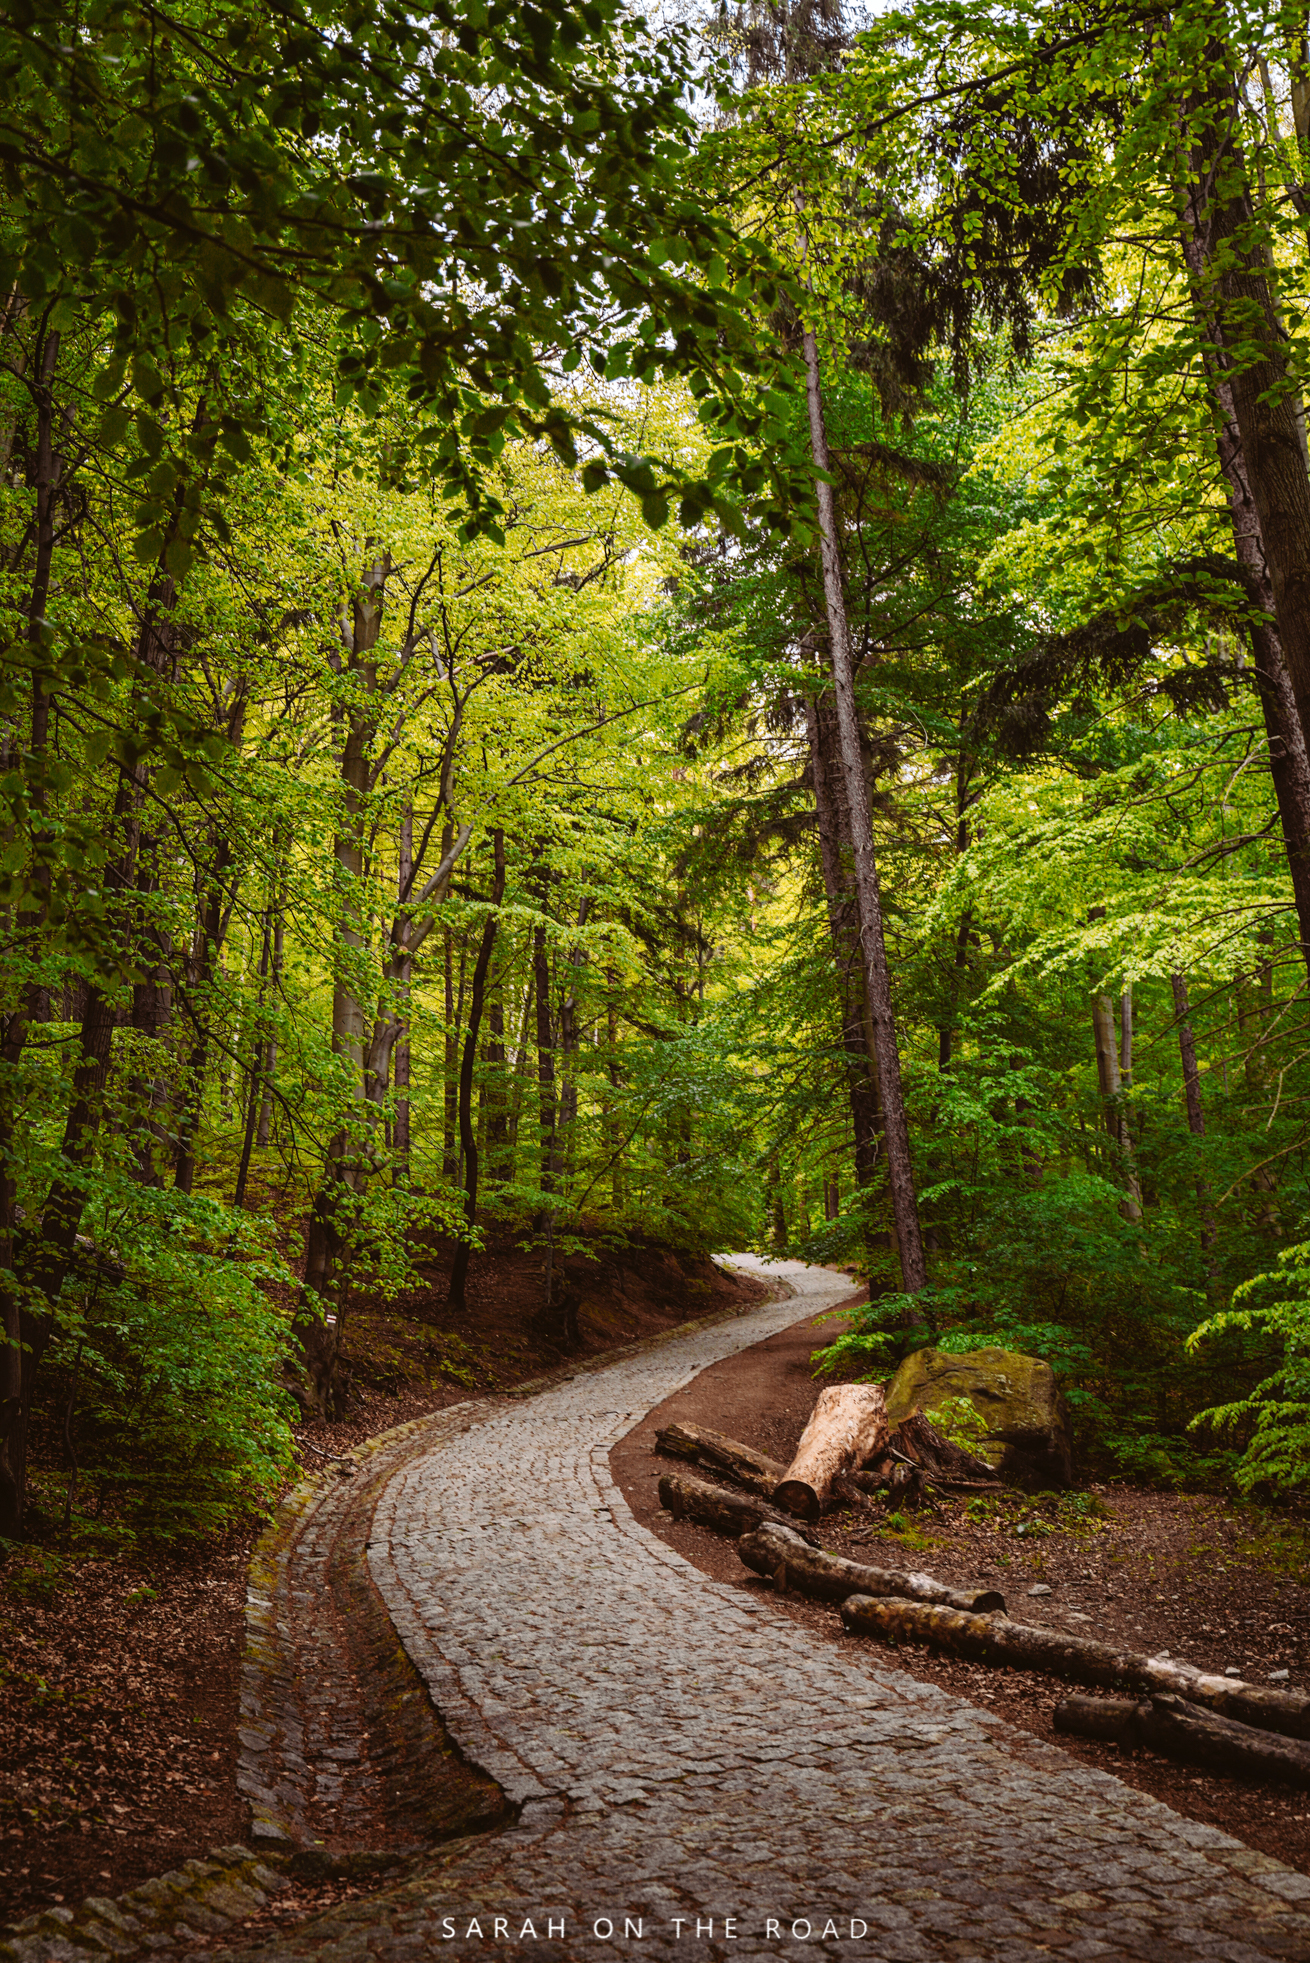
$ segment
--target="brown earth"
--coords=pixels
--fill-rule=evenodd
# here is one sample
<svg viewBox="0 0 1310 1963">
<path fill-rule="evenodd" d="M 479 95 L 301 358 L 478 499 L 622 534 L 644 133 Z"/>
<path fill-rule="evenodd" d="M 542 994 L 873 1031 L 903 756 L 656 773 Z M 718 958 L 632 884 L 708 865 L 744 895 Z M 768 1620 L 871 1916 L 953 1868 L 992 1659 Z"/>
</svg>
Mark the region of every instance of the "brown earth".
<svg viewBox="0 0 1310 1963">
<path fill-rule="evenodd" d="M 246 1566 L 257 1527 L 184 1555 L 92 1560 L 62 1549 L 57 1523 L 64 1475 L 50 1453 L 35 1478 L 32 1539 L 10 1549 L 0 1576 L 0 1921 L 89 1894 L 115 1895 L 214 1846 L 245 1838 L 249 1813 L 234 1789 Z M 452 1317 L 445 1303 L 446 1249 L 419 1264 L 424 1283 L 391 1306 L 361 1304 L 346 1332 L 354 1401 L 342 1422 L 303 1428 L 297 1438 L 308 1469 L 376 1432 L 475 1395 L 494 1394 L 559 1365 L 563 1354 L 536 1325 L 541 1258 L 510 1245 L 474 1255 L 465 1314 Z M 564 1259 L 556 1270 L 578 1304 L 579 1356 L 596 1355 L 685 1322 L 771 1298 L 773 1287 L 658 1246 L 632 1246 Z M 278 1899 L 279 1917 L 300 1901 L 322 1904 L 358 1889 L 336 1881 Z"/>
<path fill-rule="evenodd" d="M 875 1502 L 869 1511 L 842 1510 L 821 1522 L 822 1545 L 876 1565 L 919 1568 L 953 1584 L 981 1582 L 1004 1591 L 1011 1617 L 1112 1640 L 1148 1654 L 1167 1649 L 1180 1659 L 1220 1671 L 1232 1667 L 1259 1684 L 1274 1670 L 1289 1669 L 1291 1688 L 1310 1688 L 1310 1588 L 1304 1585 L 1310 1541 L 1304 1522 L 1227 1498 L 1101 1484 L 1069 1495 L 945 1500 L 936 1511 L 890 1516 Z M 1071 1738 L 1053 1730 L 1053 1708 L 1074 1687 L 1039 1675 L 938 1656 L 917 1647 L 889 1651 L 872 1639 L 845 1634 L 836 1607 L 777 1592 L 742 1566 L 731 1539 L 672 1517 L 658 1506 L 657 1478 L 675 1462 L 654 1454 L 656 1428 L 676 1421 L 711 1426 L 786 1463 L 823 1386 L 810 1375 L 810 1352 L 834 1338 L 823 1316 L 806 1320 L 708 1369 L 651 1414 L 610 1454 L 613 1473 L 636 1517 L 713 1579 L 765 1596 L 776 1610 L 835 1642 L 861 1651 L 985 1706 L 1001 1718 L 1154 1795 L 1187 1817 L 1214 1825 L 1291 1866 L 1310 1873 L 1310 1793 L 1263 1781 L 1193 1769 L 1153 1755 Z M 1052 1591 L 1030 1600 L 1034 1586 Z"/>
</svg>

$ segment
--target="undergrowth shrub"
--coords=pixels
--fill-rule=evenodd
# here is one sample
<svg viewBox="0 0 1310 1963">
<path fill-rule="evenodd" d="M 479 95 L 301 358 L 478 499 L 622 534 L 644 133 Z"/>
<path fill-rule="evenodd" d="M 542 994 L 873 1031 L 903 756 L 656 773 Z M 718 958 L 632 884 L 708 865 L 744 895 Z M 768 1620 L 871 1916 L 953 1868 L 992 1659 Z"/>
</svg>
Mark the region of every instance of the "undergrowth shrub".
<svg viewBox="0 0 1310 1963">
<path fill-rule="evenodd" d="M 1244 1396 L 1207 1408 L 1193 1420 L 1192 1428 L 1239 1434 L 1246 1444 L 1234 1476 L 1243 1493 L 1260 1486 L 1286 1493 L 1310 1485 L 1310 1241 L 1280 1251 L 1275 1269 L 1252 1277 L 1234 1291 L 1231 1307 L 1208 1318 L 1192 1334 L 1188 1346 L 1193 1352 L 1235 1331 L 1264 1338 L 1271 1368 Z"/>
<path fill-rule="evenodd" d="M 224 1529 L 271 1503 L 293 1461 L 291 1420 L 296 1409 L 280 1378 L 290 1348 L 289 1313 L 270 1298 L 267 1285 L 292 1279 L 268 1251 L 257 1225 L 202 1199 L 137 1187 L 91 1209 L 84 1223 L 94 1252 L 62 1297 L 47 1379 L 50 1389 L 45 1421 L 62 1444 L 66 1476 L 62 1493 L 48 1493 L 78 1538 L 118 1545 L 139 1541 L 170 1543 Z"/>
</svg>

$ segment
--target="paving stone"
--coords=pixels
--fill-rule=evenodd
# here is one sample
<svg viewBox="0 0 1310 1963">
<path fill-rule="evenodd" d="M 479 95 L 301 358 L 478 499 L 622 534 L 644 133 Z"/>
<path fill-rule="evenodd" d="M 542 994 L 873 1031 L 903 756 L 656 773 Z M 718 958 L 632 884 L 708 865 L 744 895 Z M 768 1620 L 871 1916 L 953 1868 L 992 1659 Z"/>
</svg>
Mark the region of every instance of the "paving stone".
<svg viewBox="0 0 1310 1963">
<path fill-rule="evenodd" d="M 608 1469 L 609 1450 L 649 1410 L 709 1365 L 848 1295 L 847 1277 L 781 1264 L 798 1297 L 696 1329 L 523 1397 L 442 1414 L 441 1436 L 415 1435 L 378 1498 L 368 1539 L 368 1568 L 409 1658 L 462 1757 L 501 1784 L 518 1821 L 427 1857 L 400 1883 L 241 1955 L 273 1962 L 398 1963 L 409 1956 L 531 1955 L 535 1963 L 621 1956 L 661 1959 L 876 1957 L 879 1963 L 1023 1963 L 1029 1957 L 1310 1961 L 1309 1883 L 1040 1741 L 1000 1730 L 997 1719 L 851 1645 L 847 1653 L 702 1574 L 634 1520 Z M 245 1710 L 259 1732 L 246 1776 L 269 1786 L 285 1689 L 250 1679 Z M 346 1762 L 349 1727 L 336 1700 L 330 1734 L 305 1710 L 306 1758 L 349 1785 L 377 1768 Z M 252 1621 L 286 1610 L 285 1572 L 252 1595 Z M 595 1934 L 597 1917 L 642 1919 L 641 1941 Z M 495 1916 L 512 1932 L 531 1921 L 537 1936 L 490 1935 Z"/>
</svg>

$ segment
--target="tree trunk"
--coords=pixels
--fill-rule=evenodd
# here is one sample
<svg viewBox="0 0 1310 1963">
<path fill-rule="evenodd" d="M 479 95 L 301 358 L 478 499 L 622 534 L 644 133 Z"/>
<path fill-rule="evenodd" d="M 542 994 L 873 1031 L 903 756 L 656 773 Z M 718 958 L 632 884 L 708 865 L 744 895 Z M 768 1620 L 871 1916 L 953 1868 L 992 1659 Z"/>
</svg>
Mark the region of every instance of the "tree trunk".
<svg viewBox="0 0 1310 1963">
<path fill-rule="evenodd" d="M 345 650 L 345 670 L 359 690 L 346 713 L 346 731 L 337 769 L 342 804 L 333 847 L 337 912 L 331 1048 L 344 1062 L 352 1100 L 364 1102 L 365 1009 L 357 993 L 359 960 L 364 947 L 363 892 L 365 815 L 377 706 L 377 648 L 390 563 L 387 553 L 376 553 L 363 569 L 351 607 L 342 613 L 341 632 Z M 306 1229 L 305 1273 L 297 1324 L 311 1408 L 321 1416 L 332 1413 L 345 1307 L 338 1271 L 350 1232 L 349 1201 L 363 1180 L 357 1123 L 340 1123 L 327 1145 L 322 1175 Z"/>
<path fill-rule="evenodd" d="M 197 1142 L 202 1116 L 209 1047 L 209 986 L 218 965 L 225 936 L 225 889 L 221 882 L 232 863 L 231 843 L 225 837 L 217 845 L 210 885 L 195 933 L 191 957 L 187 964 L 187 1008 L 192 1024 L 192 1040 L 184 1068 L 182 1109 L 179 1120 L 175 1162 L 174 1186 L 178 1192 L 191 1193 L 196 1167 Z"/>
<path fill-rule="evenodd" d="M 234 1210 L 243 1209 L 257 1125 L 260 1100 L 259 1062 L 264 1046 L 262 1020 L 271 955 L 273 906 L 272 902 L 264 911 L 258 978 L 258 987 L 252 1036 L 252 1061 L 250 1071 L 242 1150 L 232 1204 Z"/>
<path fill-rule="evenodd" d="M 551 1014 L 550 966 L 545 927 L 539 924 L 533 930 L 533 966 L 535 991 L 538 1070 L 539 1151 L 539 1184 L 543 1199 L 533 1221 L 534 1234 L 545 1237 L 546 1251 L 543 1278 L 543 1309 L 549 1317 L 554 1292 L 553 1257 L 554 1208 L 552 1202 L 557 1182 L 558 1165 L 555 1045 Z M 540 879 L 540 900 L 543 912 L 547 902 L 549 876 L 543 872 Z"/>
<path fill-rule="evenodd" d="M 851 852 L 849 816 L 842 790 L 842 775 L 834 702 L 827 696 L 805 699 L 822 869 L 832 945 L 840 992 L 841 1034 L 851 1115 L 855 1177 L 860 1190 L 869 1191 L 873 1186 L 883 1124 L 876 1061 L 864 992 L 864 976 L 855 924 L 856 897 L 843 860 L 843 850 Z"/>
<path fill-rule="evenodd" d="M 445 1037 L 444 1042 L 443 1104 L 444 1114 L 443 1153 L 442 1169 L 444 1178 L 451 1182 L 455 1180 L 458 1167 L 457 1129 L 458 1125 L 458 1032 L 454 980 L 453 932 L 447 927 L 444 935 L 443 964 Z"/>
<path fill-rule="evenodd" d="M 821 536 L 821 559 L 834 689 L 851 827 L 866 999 L 872 1023 L 882 1105 L 892 1207 L 905 1293 L 916 1294 L 927 1285 L 927 1272 L 920 1229 L 892 1003 L 870 813 L 854 694 L 854 681 L 833 490 L 823 408 L 817 343 L 812 329 L 803 336 L 812 458 L 818 475 L 816 486 Z"/>
<path fill-rule="evenodd" d="M 517 1177 L 519 1136 L 526 1090 L 530 1077 L 530 1034 L 533 1027 L 535 999 L 535 973 L 530 965 L 525 984 L 520 1023 L 515 1053 L 509 1118 L 508 1157 L 511 1178 Z"/>
<path fill-rule="evenodd" d="M 1310 1745 L 1275 1736 L 1191 1704 L 1167 1693 L 1141 1703 L 1077 1695 L 1062 1700 L 1054 1711 L 1055 1730 L 1114 1743 L 1130 1749 L 1148 1748 L 1174 1760 L 1213 1767 L 1219 1771 L 1273 1779 L 1303 1788 L 1310 1787 Z"/>
<path fill-rule="evenodd" d="M 1214 414 L 1216 449 L 1224 481 L 1236 557 L 1247 578 L 1250 596 L 1267 619 L 1254 622 L 1249 629 L 1253 668 L 1268 741 L 1271 776 L 1277 800 L 1297 915 L 1302 957 L 1310 973 L 1310 754 L 1275 620 L 1277 608 L 1256 499 L 1238 422 L 1232 385 L 1223 355 L 1223 328 L 1205 299 L 1207 269 L 1196 202 L 1196 186 L 1190 186 L 1182 246 L 1195 302 L 1202 319 L 1206 343 L 1203 352 Z"/>
<path fill-rule="evenodd" d="M 1200 1671 L 1167 1658 L 1150 1657 L 1055 1629 L 976 1615 L 932 1605 L 910 1605 L 856 1594 L 842 1604 L 842 1621 L 851 1632 L 897 1641 L 916 1642 L 984 1661 L 1104 1686 L 1175 1694 L 1259 1728 L 1310 1739 L 1310 1695 L 1271 1690 Z"/>
<path fill-rule="evenodd" d="M 267 1037 L 263 1050 L 261 1073 L 262 1090 L 256 1144 L 259 1149 L 266 1149 L 270 1144 L 278 1048 L 278 1040 L 275 1027 Z M 279 891 L 275 901 L 270 980 L 272 997 L 276 999 L 280 991 L 284 957 L 285 913 L 285 895 L 279 882 Z"/>
<path fill-rule="evenodd" d="M 811 1522 L 820 1516 L 830 1499 L 834 1480 L 842 1473 L 856 1471 L 885 1447 L 889 1435 L 884 1394 L 880 1386 L 858 1384 L 825 1387 L 803 1432 L 791 1465 L 773 1493 L 779 1506 Z"/>
<path fill-rule="evenodd" d="M 465 1222 L 467 1233 L 457 1244 L 448 1294 L 449 1306 L 462 1311 L 465 1306 L 465 1291 L 476 1215 L 479 1161 L 472 1120 L 472 1088 L 486 983 L 499 922 L 498 911 L 492 911 L 484 924 L 470 990 L 469 1018 L 465 1038 L 459 1090 L 459 1118 L 465 1165 Z M 496 828 L 492 834 L 494 865 L 492 907 L 498 910 L 504 898 L 506 872 L 503 830 Z"/>
<path fill-rule="evenodd" d="M 410 1090 L 411 1076 L 411 1040 L 410 1001 L 412 985 L 412 958 L 409 952 L 410 926 L 407 912 L 413 878 L 413 803 L 407 798 L 401 820 L 398 850 L 398 917 L 401 952 L 397 966 L 397 1016 L 401 1028 L 395 1040 L 393 1059 L 395 1096 L 394 1138 L 395 1176 L 399 1183 L 409 1184 L 412 1142 Z"/>
<path fill-rule="evenodd" d="M 744 1564 L 757 1574 L 774 1578 L 780 1588 L 790 1587 L 821 1600 L 841 1602 L 853 1595 L 901 1598 L 939 1604 L 980 1615 L 1005 1612 L 1005 1599 L 998 1591 L 983 1589 L 956 1589 L 924 1573 L 877 1568 L 809 1546 L 789 1527 L 769 1524 L 750 1532 L 739 1541 L 737 1551 Z M 785 1571 L 785 1580 L 779 1580 L 780 1569 Z"/>
<path fill-rule="evenodd" d="M 1142 1218 L 1141 1195 L 1133 1161 L 1131 1141 L 1124 1121 L 1118 1045 L 1113 1005 L 1109 996 L 1098 992 L 1092 996 L 1092 1018 L 1105 1129 L 1117 1148 L 1119 1168 L 1126 1187 L 1126 1197 L 1120 1206 L 1124 1218 L 1136 1225 Z"/>
<path fill-rule="evenodd" d="M 1186 981 L 1181 973 L 1176 972 L 1170 977 L 1178 1031 L 1178 1037 L 1189 1131 L 1198 1139 L 1206 1134 L 1198 1067 L 1190 1015 L 1190 1006 Z M 1213 1283 L 1213 1266 L 1207 1257 L 1215 1239 L 1215 1228 L 1207 1181 L 1198 1178 L 1196 1189 L 1201 1224 L 1200 1243 L 1202 1258 Z"/>
<path fill-rule="evenodd" d="M 1222 42 L 1213 42 L 1206 55 L 1213 77 L 1203 106 L 1211 120 L 1192 150 L 1186 217 L 1195 289 L 1221 372 L 1231 391 L 1233 415 L 1259 524 L 1281 646 L 1304 739 L 1310 738 L 1310 489 L 1282 336 L 1262 250 L 1240 138 L 1240 108 Z"/>
</svg>

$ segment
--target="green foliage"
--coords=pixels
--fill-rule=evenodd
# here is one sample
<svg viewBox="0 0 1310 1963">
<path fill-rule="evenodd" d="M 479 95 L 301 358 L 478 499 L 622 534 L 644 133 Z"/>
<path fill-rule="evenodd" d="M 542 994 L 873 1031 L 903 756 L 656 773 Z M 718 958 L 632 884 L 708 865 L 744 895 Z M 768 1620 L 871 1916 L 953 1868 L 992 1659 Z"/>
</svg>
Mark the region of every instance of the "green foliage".
<svg viewBox="0 0 1310 1963">
<path fill-rule="evenodd" d="M 1084 1491 L 1061 1492 L 1049 1491 L 1027 1496 L 1011 1492 L 972 1495 L 966 1503 L 965 1512 L 970 1520 L 991 1526 L 999 1535 L 1023 1539 L 1040 1539 L 1060 1534 L 1083 1539 L 1110 1530 L 1113 1515 L 1096 1494 Z"/>
<path fill-rule="evenodd" d="M 291 1279 L 279 1263 L 268 1259 L 252 1230 L 231 1225 L 221 1209 L 198 1199 L 184 1212 L 169 1196 L 133 1188 L 91 1208 L 86 1225 L 96 1230 L 97 1271 L 66 1296 L 49 1368 L 62 1377 L 78 1442 L 78 1464 L 66 1490 L 77 1531 L 102 1540 L 167 1543 L 218 1531 L 269 1507 L 294 1463 L 291 1421 L 295 1408 L 280 1378 L 290 1350 L 289 1318 L 266 1291 Z"/>
<path fill-rule="evenodd" d="M 1262 1340 L 1243 1346 L 1267 1356 L 1277 1364 L 1241 1397 L 1213 1405 L 1192 1420 L 1192 1430 L 1209 1429 L 1238 1436 L 1244 1448 L 1234 1474 L 1240 1490 L 1303 1491 L 1310 1480 L 1310 1243 L 1302 1242 L 1279 1252 L 1275 1269 L 1252 1277 L 1235 1289 L 1232 1306 L 1206 1319 L 1188 1339 L 1191 1350 L 1236 1331 Z"/>
</svg>

